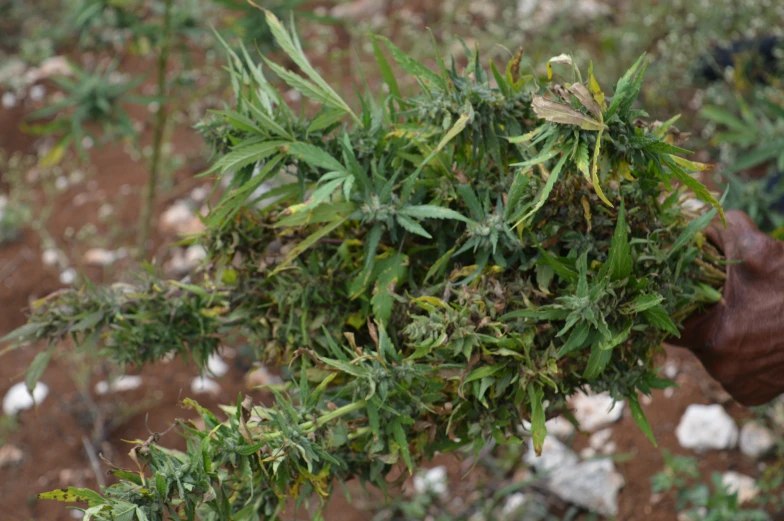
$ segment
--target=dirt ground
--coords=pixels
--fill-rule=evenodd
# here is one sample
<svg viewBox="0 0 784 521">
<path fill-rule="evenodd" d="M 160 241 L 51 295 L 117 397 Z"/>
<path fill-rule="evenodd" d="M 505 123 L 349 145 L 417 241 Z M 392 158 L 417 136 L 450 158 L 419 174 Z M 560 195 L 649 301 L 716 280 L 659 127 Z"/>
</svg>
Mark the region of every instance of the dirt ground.
<svg viewBox="0 0 784 521">
<path fill-rule="evenodd" d="M 86 454 L 84 440 L 92 437 L 94 411 L 110 411 L 111 417 L 103 418 L 107 429 L 106 440 L 96 448 L 105 458 L 120 465 L 130 465 L 127 454 L 131 446 L 122 441 L 149 437 L 144 417 L 149 417 L 149 428 L 157 432 L 167 429 L 175 419 L 193 414 L 178 407 L 178 397 L 188 395 L 196 368 L 181 361 L 144 368 L 145 386 L 134 391 L 86 400 L 79 392 L 67 357 L 56 357 L 42 379 L 50 386 L 50 395 L 37 409 L 20 413 L 17 427 L 8 434 L 6 441 L 24 452 L 23 464 L 0 470 L 0 519 L 12 521 L 65 521 L 73 517 L 61 504 L 37 500 L 37 493 L 65 486 L 97 487 L 98 480 Z M 613 427 L 613 440 L 617 443 L 618 453 L 626 456 L 617 465 L 627 482 L 620 495 L 619 521 L 671 521 L 677 517 L 671 501 L 651 502 L 649 478 L 663 467 L 660 449 L 686 454 L 675 438 L 674 429 L 689 403 L 712 403 L 717 393 L 716 387 L 692 355 L 672 347 L 667 355 L 680 365 L 679 387 L 670 399 L 657 391 L 651 404 L 644 407 L 660 446 L 654 449 L 626 411 L 621 421 Z M 57 270 L 42 265 L 40 244 L 35 233 L 27 229 L 17 242 L 0 247 L 0 336 L 25 322 L 24 309 L 29 302 L 61 287 Z M 107 147 L 91 151 L 98 187 L 109 200 L 118 196 L 123 185 L 142 187 L 146 177 L 145 164 L 130 162 L 121 147 Z M 61 194 L 52 220 L 52 234 L 60 237 L 65 229 L 96 221 L 100 201 L 74 207 L 72 193 Z M 203 159 L 201 137 L 181 125 L 172 137 L 175 151 L 189 157 L 189 166 L 177 172 L 175 187 L 190 187 Z M 34 140 L 18 129 L 26 110 L 23 105 L 11 110 L 0 110 L 0 148 L 12 151 L 33 152 Z M 736 451 L 712 452 L 699 456 L 700 469 L 706 476 L 713 471 L 735 470 L 755 477 L 761 474 L 756 464 Z M 33 346 L 0 357 L 0 397 L 19 380 L 41 346 Z M 239 391 L 248 392 L 243 382 L 245 367 L 236 359 L 228 374 L 219 379 L 222 391 L 216 396 L 198 395 L 199 402 L 210 408 L 233 401 Z M 350 505 L 338 490 L 324 518 L 328 521 L 351 521 L 369 519 L 369 514 Z M 471 476 L 462 481 L 461 463 L 452 457 L 441 456 L 436 463 L 447 464 L 453 489 L 470 493 L 473 482 Z M 126 204 L 120 219 L 123 226 L 131 229 L 137 225 L 136 204 Z M 727 411 L 738 420 L 751 414 L 739 405 L 730 403 Z M 89 268 L 84 273 L 95 282 L 106 282 L 102 268 Z M 173 431 L 165 439 L 168 446 L 184 448 L 183 440 Z M 160 249 L 176 237 L 155 234 L 155 243 Z M 577 450 L 588 443 L 585 439 L 576 441 Z M 164 210 L 167 202 L 163 199 L 157 210 Z M 101 464 L 100 473 L 106 473 L 107 464 Z M 355 499 L 361 493 L 353 487 Z M 257 392 L 255 400 L 264 398 Z"/>
</svg>

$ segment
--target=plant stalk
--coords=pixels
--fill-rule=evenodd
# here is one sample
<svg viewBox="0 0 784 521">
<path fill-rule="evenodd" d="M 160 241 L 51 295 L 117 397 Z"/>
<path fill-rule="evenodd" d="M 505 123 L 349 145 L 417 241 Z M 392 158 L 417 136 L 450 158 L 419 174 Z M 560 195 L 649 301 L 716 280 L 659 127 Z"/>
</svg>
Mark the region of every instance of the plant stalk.
<svg viewBox="0 0 784 521">
<path fill-rule="evenodd" d="M 159 99 L 159 108 L 157 112 L 153 140 L 153 151 L 149 168 L 149 174 L 145 188 L 140 215 L 140 220 L 138 242 L 138 254 L 140 258 L 144 256 L 147 250 L 147 242 L 149 237 L 151 221 L 153 212 L 160 169 L 160 161 L 165 127 L 167 122 L 168 114 L 165 101 L 167 92 L 167 69 L 169 60 L 170 46 L 172 0 L 166 0 L 163 25 L 163 38 L 157 62 L 157 95 Z"/>
</svg>

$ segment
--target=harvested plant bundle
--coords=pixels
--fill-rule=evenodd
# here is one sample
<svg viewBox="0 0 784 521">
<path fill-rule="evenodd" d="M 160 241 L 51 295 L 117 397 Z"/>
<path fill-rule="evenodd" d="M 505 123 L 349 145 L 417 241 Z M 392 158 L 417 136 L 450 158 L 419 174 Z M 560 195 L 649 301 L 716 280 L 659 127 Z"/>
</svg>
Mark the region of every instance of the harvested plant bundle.
<svg viewBox="0 0 784 521">
<path fill-rule="evenodd" d="M 699 232 L 721 210 L 715 198 L 689 174 L 704 167 L 683 158 L 672 123 L 648 123 L 633 105 L 643 80 L 645 59 L 638 60 L 606 98 L 590 67 L 585 77 L 565 54 L 549 61 L 547 85 L 519 72 L 519 53 L 504 70 L 482 68 L 477 53 L 470 52 L 463 72 L 435 57 L 436 71 L 413 60 L 383 37 L 373 41 L 388 97 L 360 94 L 361 110 L 356 112 L 312 69 L 296 37 L 268 13 L 268 21 L 279 45 L 300 69 L 298 74 L 266 60 L 268 68 L 317 107 L 312 118 L 291 110 L 248 55 L 230 54 L 230 71 L 237 98 L 234 109 L 220 111 L 202 125 L 218 156 L 209 174 L 233 175 L 229 190 L 207 218 L 207 231 L 198 239 L 209 249 L 209 267 L 201 284 L 157 280 L 152 272 L 137 284 L 59 292 L 37 303 L 28 324 L 10 336 L 16 340 L 75 338 L 79 348 L 93 349 L 99 342 L 109 359 L 139 365 L 172 353 L 193 358 L 201 367 L 230 330 L 246 336 L 260 358 L 288 367 L 287 385 L 276 388 L 273 407 L 256 406 L 248 395 L 226 409 L 226 421 L 186 399 L 205 419 L 204 431 L 182 421 L 190 445 L 186 454 L 162 448 L 156 435 L 130 451 L 138 468 L 114 471 L 122 480 L 100 494 L 76 489 L 42 495 L 52 499 L 89 502 L 91 519 L 184 519 L 251 520 L 276 518 L 286 497 L 329 496 L 333 479 L 361 478 L 383 488 L 386 474 L 400 462 L 410 470 L 424 457 L 470 445 L 477 451 L 489 441 L 518 443 L 522 419 L 530 420 L 534 446 L 541 450 L 547 415 L 562 410 L 565 398 L 585 386 L 628 400 L 637 423 L 653 439 L 636 395 L 670 383 L 657 377 L 653 360 L 666 336 L 677 335 L 679 322 L 703 304 L 717 301 L 724 274 L 717 254 Z M 385 53 L 418 82 L 420 95 L 404 96 Z M 699 215 L 688 213 L 681 204 L 687 190 L 716 208 Z M 32 386 L 52 356 L 54 345 L 36 357 L 27 380 Z M 257 197 L 257 188 L 283 171 L 293 180 Z M 566 72 L 568 81 L 552 74 L 553 63 Z"/>
</svg>

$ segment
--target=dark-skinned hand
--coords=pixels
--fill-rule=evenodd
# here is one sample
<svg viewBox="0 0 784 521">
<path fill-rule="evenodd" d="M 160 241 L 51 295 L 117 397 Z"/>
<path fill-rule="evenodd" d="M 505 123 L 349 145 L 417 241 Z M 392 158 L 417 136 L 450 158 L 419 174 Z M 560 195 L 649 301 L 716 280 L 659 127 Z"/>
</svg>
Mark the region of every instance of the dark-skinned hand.
<svg viewBox="0 0 784 521">
<path fill-rule="evenodd" d="M 735 400 L 748 407 L 765 404 L 784 392 L 784 242 L 776 240 L 761 232 L 744 212 L 731 211 L 726 214 L 727 227 L 716 225 L 706 230 L 707 238 L 718 247 L 729 261 L 741 261 L 727 265 L 722 302 L 687 320 L 680 339 L 668 339 L 669 343 L 692 350 L 712 377 L 716 379 Z"/>
</svg>

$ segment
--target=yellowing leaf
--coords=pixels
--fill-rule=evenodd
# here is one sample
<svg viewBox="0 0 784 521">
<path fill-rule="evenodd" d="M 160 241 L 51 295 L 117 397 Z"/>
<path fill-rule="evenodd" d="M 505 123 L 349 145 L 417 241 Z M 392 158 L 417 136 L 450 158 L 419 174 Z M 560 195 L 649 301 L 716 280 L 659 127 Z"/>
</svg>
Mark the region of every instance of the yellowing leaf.
<svg viewBox="0 0 784 521">
<path fill-rule="evenodd" d="M 691 172 L 705 171 L 711 168 L 711 165 L 706 164 L 689 160 L 679 156 L 671 155 L 676 164 Z"/>
<path fill-rule="evenodd" d="M 629 181 L 635 181 L 635 179 L 632 175 L 628 163 L 622 160 L 618 164 L 618 171 L 621 176 L 625 179 Z"/>
<path fill-rule="evenodd" d="M 590 61 L 588 73 L 589 75 L 589 80 L 588 87 L 594 98 L 597 103 L 604 109 L 606 105 L 605 96 L 598 83 L 593 73 L 593 63 Z"/>
<path fill-rule="evenodd" d="M 93 490 L 80 488 L 69 487 L 39 494 L 37 498 L 65 502 L 87 502 L 91 504 L 100 504 L 105 503 L 105 500 Z"/>
<path fill-rule="evenodd" d="M 586 197 L 583 195 L 581 198 L 581 203 L 583 207 L 584 211 L 584 217 L 586 221 L 588 226 L 587 231 L 590 232 L 592 228 L 591 219 L 592 216 L 591 213 L 590 205 Z"/>
<path fill-rule="evenodd" d="M 566 104 L 550 100 L 540 96 L 535 96 L 531 105 L 538 117 L 553 122 L 558 123 L 575 125 L 585 130 L 593 130 L 600 131 L 607 128 L 602 122 L 598 121 Z"/>
</svg>

